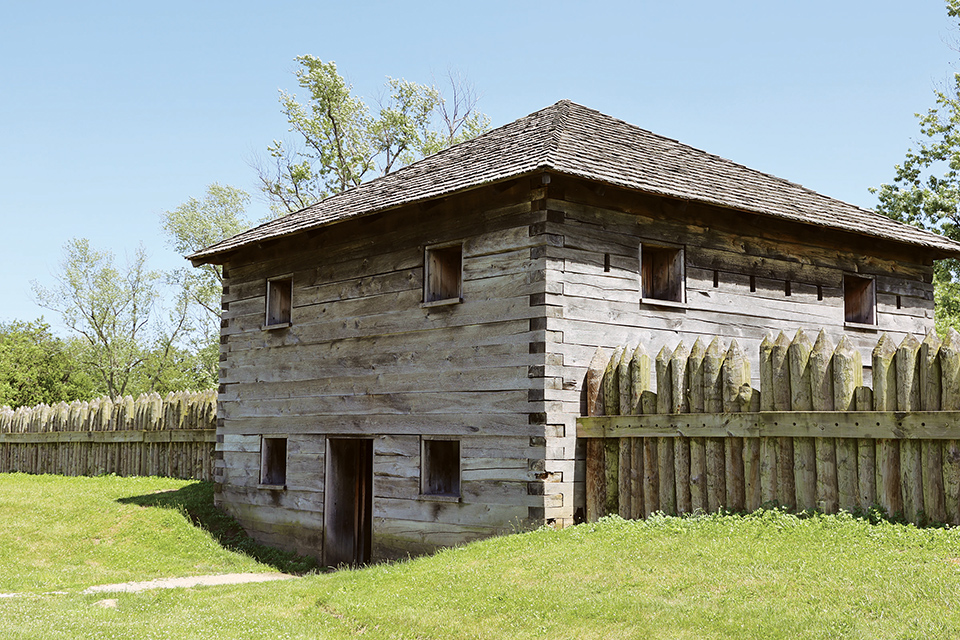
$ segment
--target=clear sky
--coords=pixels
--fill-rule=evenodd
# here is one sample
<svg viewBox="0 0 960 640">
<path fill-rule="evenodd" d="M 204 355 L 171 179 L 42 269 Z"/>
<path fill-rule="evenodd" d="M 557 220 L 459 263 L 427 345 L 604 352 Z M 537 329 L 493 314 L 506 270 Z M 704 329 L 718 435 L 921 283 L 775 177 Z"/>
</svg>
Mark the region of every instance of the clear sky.
<svg viewBox="0 0 960 640">
<path fill-rule="evenodd" d="M 933 90 L 953 73 L 959 54 L 948 46 L 959 37 L 939 0 L 807 0 L 803 2 L 716 0 L 601 2 L 538 1 L 432 2 L 219 1 L 111 2 L 4 2 L 0 30 L 0 322 L 55 317 L 35 304 L 30 281 L 50 286 L 66 240 L 81 236 L 121 257 L 143 242 L 156 269 L 182 265 L 165 243 L 159 227 L 160 214 L 203 192 L 214 181 L 257 192 L 256 176 L 248 161 L 287 130 L 277 99 L 279 89 L 296 90 L 294 57 L 303 53 L 334 61 L 357 93 L 372 101 L 388 75 L 426 83 L 454 68 L 465 74 L 483 95 L 479 106 L 497 127 L 565 97 L 666 136 L 855 204 L 871 207 L 876 201 L 867 188 L 890 180 L 918 128 L 913 114 L 933 106 Z M 263 217 L 267 205 L 256 200 L 250 217 Z"/>
</svg>

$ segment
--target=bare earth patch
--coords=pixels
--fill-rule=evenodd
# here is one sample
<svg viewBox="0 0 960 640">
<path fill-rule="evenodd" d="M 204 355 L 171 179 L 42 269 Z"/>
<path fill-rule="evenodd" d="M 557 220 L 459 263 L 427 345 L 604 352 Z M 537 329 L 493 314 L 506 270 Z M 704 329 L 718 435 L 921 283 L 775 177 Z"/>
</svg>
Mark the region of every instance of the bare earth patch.
<svg viewBox="0 0 960 640">
<path fill-rule="evenodd" d="M 135 592 L 152 589 L 187 588 L 198 586 L 210 586 L 239 584 L 294 579 L 296 576 L 279 573 L 238 573 L 230 574 L 161 579 L 146 581 L 92 586 L 84 590 L 82 594 L 129 592 Z"/>
</svg>

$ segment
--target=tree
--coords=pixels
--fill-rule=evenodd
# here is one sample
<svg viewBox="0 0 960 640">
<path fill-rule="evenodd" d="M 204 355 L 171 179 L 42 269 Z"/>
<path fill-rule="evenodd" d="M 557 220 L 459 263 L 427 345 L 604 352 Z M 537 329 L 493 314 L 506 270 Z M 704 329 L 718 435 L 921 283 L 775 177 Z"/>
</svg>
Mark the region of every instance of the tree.
<svg viewBox="0 0 960 640">
<path fill-rule="evenodd" d="M 241 232 L 249 226 L 246 214 L 246 207 L 250 202 L 250 196 L 244 191 L 231 186 L 214 183 L 207 187 L 207 191 L 203 199 L 191 198 L 174 209 L 163 214 L 162 227 L 168 238 L 168 244 L 179 254 L 184 256 L 210 246 L 224 239 Z M 196 268 L 186 266 L 175 271 L 175 281 L 182 282 L 192 303 L 196 304 L 214 324 L 213 329 L 218 332 L 221 313 L 222 270 L 219 265 L 206 264 Z"/>
<path fill-rule="evenodd" d="M 15 321 L 7 324 L 0 324 L 0 405 L 15 407 L 88 399 L 96 396 L 96 389 L 93 381 L 83 370 L 68 342 L 53 335 L 48 324 L 42 318 L 32 322 Z"/>
<path fill-rule="evenodd" d="M 189 344 L 190 350 L 180 352 L 177 358 L 181 361 L 180 378 L 169 372 L 165 378 L 169 384 L 175 384 L 174 380 L 181 379 L 185 384 L 191 380 L 198 389 L 216 385 L 219 365 L 219 336 L 221 315 L 222 269 L 220 265 L 206 264 L 196 268 L 187 266 L 167 274 L 167 282 L 186 297 L 180 302 L 187 306 L 185 314 L 192 317 L 195 331 L 186 334 L 185 339 Z M 174 209 L 163 214 L 162 227 L 168 238 L 168 243 L 179 255 L 188 255 L 245 230 L 250 224 L 245 213 L 251 197 L 244 191 L 231 186 L 214 183 L 209 185 L 203 199 L 191 198 Z"/>
<path fill-rule="evenodd" d="M 276 212 L 296 211 L 325 198 L 361 184 L 368 175 L 377 172 L 384 175 L 419 158 L 475 136 L 489 128 L 489 118 L 476 110 L 477 94 L 459 75 L 448 74 L 454 96 L 448 102 L 436 87 L 388 77 L 385 93 L 378 101 L 379 110 L 375 118 L 363 100 L 353 95 L 352 89 L 338 72 L 334 61 L 325 62 L 313 56 L 305 55 L 295 58 L 300 65 L 296 73 L 298 84 L 309 94 L 306 103 L 299 102 L 296 95 L 280 91 L 281 109 L 290 124 L 290 131 L 300 135 L 296 142 L 275 141 L 267 147 L 271 163 L 255 162 L 262 189 Z"/>
<path fill-rule="evenodd" d="M 70 240 L 65 246 L 56 285 L 50 290 L 33 281 L 33 287 L 39 304 L 60 314 L 65 325 L 75 332 L 80 340 L 76 358 L 99 387 L 112 397 L 155 390 L 177 352 L 179 339 L 190 330 L 185 293 L 181 292 L 167 322 L 159 320 L 154 306 L 160 274 L 148 268 L 144 248 L 139 248 L 123 268 L 116 266 L 113 253 L 94 250 L 87 239 Z"/>
<path fill-rule="evenodd" d="M 952 83 L 935 93 L 936 105 L 924 114 L 915 114 L 919 121 L 921 138 L 916 144 L 916 149 L 908 149 L 904 162 L 896 166 L 894 182 L 870 190 L 878 196 L 879 203 L 875 210 L 892 218 L 960 241 L 960 74 L 954 74 Z M 934 273 L 936 326 L 940 332 L 952 326 L 960 331 L 960 260 L 949 259 L 937 261 Z M 947 0 L 947 14 L 953 18 L 960 18 L 960 0 Z"/>
</svg>

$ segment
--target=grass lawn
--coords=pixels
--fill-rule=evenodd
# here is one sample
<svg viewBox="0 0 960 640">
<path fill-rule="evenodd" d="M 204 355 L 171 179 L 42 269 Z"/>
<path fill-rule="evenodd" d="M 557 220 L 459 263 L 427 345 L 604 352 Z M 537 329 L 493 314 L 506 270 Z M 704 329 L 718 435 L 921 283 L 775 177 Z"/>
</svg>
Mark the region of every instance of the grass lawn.
<svg viewBox="0 0 960 640">
<path fill-rule="evenodd" d="M 292 556 L 274 554 L 243 539 L 229 520 L 209 513 L 209 485 L 153 478 L 133 479 L 0 475 L 0 591 L 28 594 L 0 600 L 0 638 L 724 638 L 960 638 L 960 531 L 870 523 L 847 516 L 800 518 L 778 512 L 680 519 L 664 517 L 636 523 L 613 519 L 560 531 L 544 530 L 484 541 L 417 560 L 354 571 L 312 574 L 294 581 L 109 595 L 82 595 L 82 589 L 90 584 L 212 573 L 308 568 Z"/>
</svg>

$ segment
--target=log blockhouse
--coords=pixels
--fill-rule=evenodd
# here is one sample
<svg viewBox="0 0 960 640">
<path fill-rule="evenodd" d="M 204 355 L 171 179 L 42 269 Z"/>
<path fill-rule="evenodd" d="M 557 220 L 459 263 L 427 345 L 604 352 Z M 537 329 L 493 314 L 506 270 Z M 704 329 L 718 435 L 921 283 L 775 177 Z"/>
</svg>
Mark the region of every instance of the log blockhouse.
<svg viewBox="0 0 960 640">
<path fill-rule="evenodd" d="M 959 244 L 659 136 L 571 102 L 562 101 L 527 117 L 189 256 L 194 263 L 224 265 L 217 465 L 218 500 L 256 539 L 314 556 L 331 565 L 394 558 L 544 524 L 570 525 L 583 516 L 583 451 L 577 447 L 576 418 L 584 413 L 584 377 L 595 351 L 640 340 L 650 350 L 703 336 L 735 337 L 747 353 L 755 353 L 764 335 L 822 328 L 868 350 L 881 330 L 898 340 L 908 333 L 924 333 L 933 325 L 933 260 L 960 256 Z"/>
</svg>

